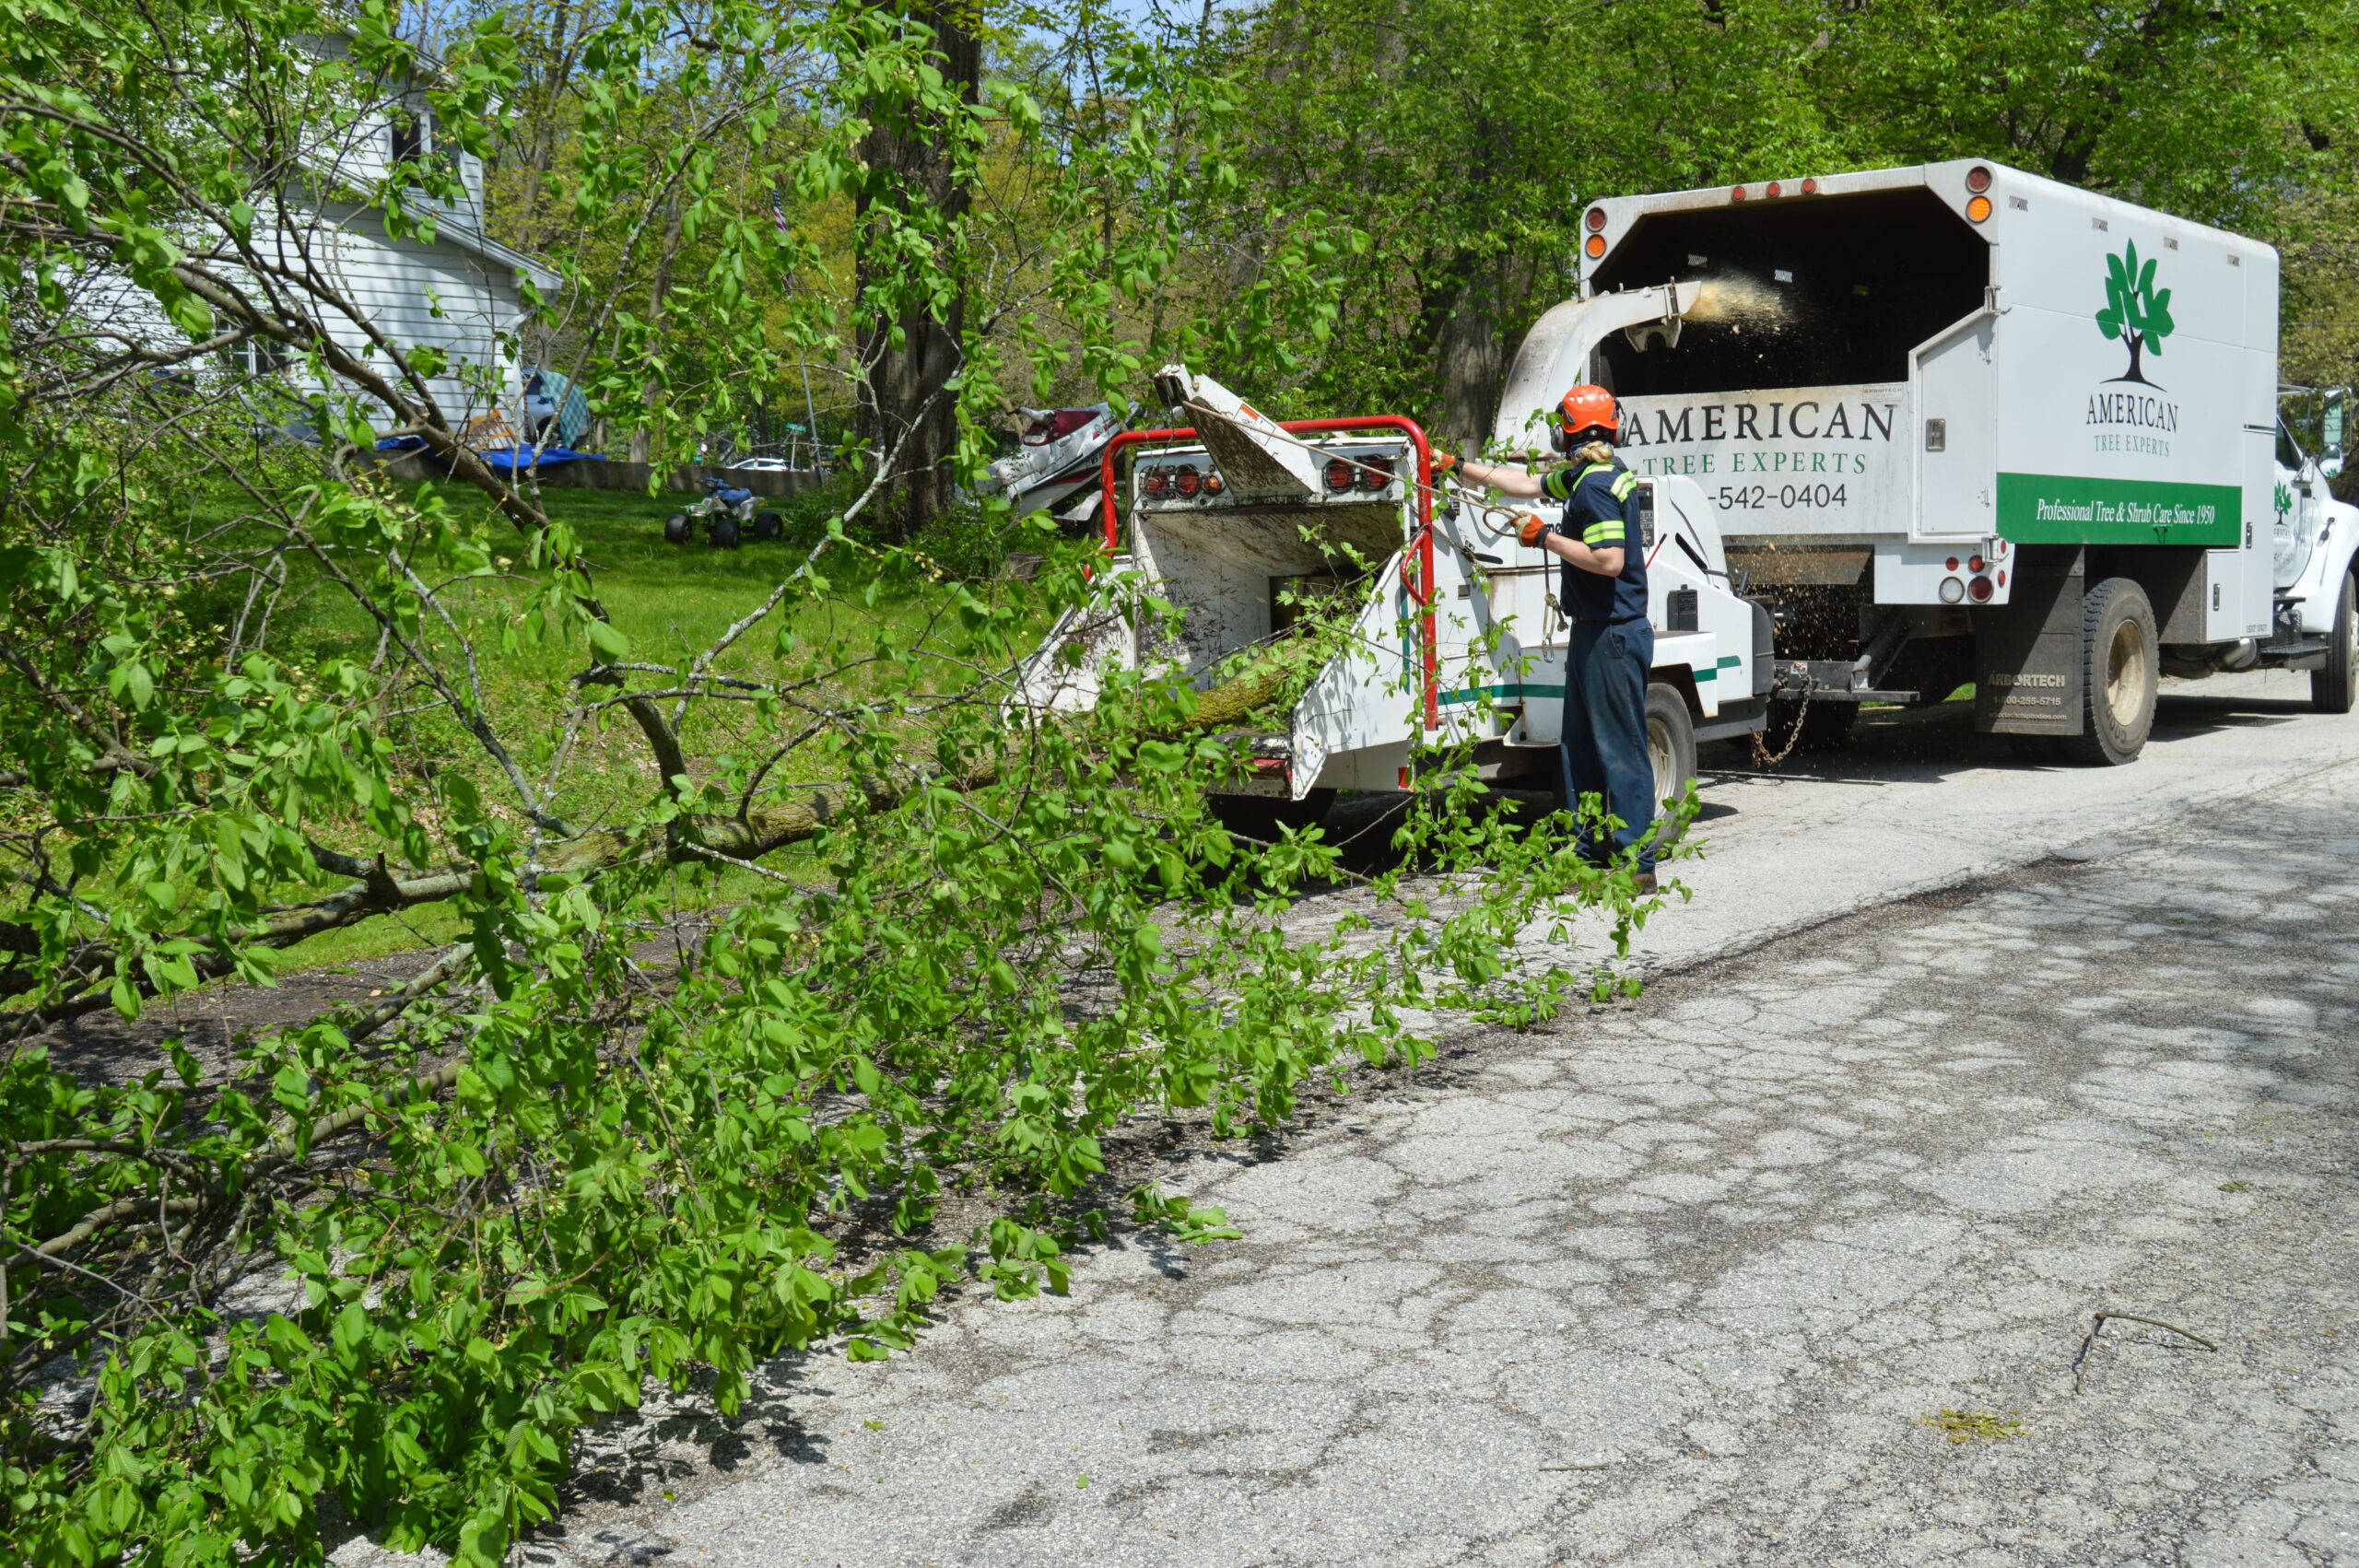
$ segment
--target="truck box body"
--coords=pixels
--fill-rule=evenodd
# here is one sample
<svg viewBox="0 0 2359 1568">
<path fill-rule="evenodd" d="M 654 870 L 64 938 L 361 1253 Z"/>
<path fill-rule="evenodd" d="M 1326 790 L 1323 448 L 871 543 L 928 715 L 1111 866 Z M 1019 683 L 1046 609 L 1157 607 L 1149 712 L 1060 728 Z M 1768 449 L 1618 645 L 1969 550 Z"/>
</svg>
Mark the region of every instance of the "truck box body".
<svg viewBox="0 0 2359 1568">
<path fill-rule="evenodd" d="M 1872 580 L 1874 603 L 2006 605 L 2022 573 L 2009 567 L 2022 546 L 2190 547 L 2208 552 L 2200 570 L 2155 609 L 2172 642 L 2213 643 L 2271 631 L 2278 273 L 2276 252 L 2261 243 L 1989 163 L 1962 162 L 1601 201 L 1602 255 L 1583 258 L 1584 294 L 1704 279 L 1700 304 L 1676 325 L 1615 335 L 1598 349 L 1592 372 L 1625 403 L 1625 458 L 1639 472 L 1692 477 L 1718 507 L 1731 556 L 1762 582 Z"/>
</svg>

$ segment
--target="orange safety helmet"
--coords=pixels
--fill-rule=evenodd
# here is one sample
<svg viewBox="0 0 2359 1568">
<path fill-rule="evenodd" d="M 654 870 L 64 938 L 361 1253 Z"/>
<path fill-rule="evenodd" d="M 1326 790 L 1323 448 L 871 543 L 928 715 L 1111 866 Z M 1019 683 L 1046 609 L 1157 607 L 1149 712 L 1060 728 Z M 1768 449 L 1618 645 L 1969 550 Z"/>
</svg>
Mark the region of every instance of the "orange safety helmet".
<svg viewBox="0 0 2359 1568">
<path fill-rule="evenodd" d="M 1580 439 L 1591 431 L 1601 431 L 1610 439 L 1618 439 L 1619 422 L 1617 407 L 1613 394 L 1602 386 L 1586 382 L 1571 388 L 1560 401 L 1557 446 L 1560 451 L 1569 452 Z"/>
</svg>

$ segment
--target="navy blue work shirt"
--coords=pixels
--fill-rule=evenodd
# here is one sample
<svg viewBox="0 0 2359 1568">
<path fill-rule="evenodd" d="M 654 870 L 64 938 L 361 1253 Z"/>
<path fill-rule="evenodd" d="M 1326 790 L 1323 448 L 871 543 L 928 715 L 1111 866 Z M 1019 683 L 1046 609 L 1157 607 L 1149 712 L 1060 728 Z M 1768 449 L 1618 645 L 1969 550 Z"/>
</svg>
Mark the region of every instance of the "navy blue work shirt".
<svg viewBox="0 0 2359 1568">
<path fill-rule="evenodd" d="M 1649 612 L 1644 541 L 1637 499 L 1638 476 L 1616 461 L 1551 472 L 1543 478 L 1543 494 L 1565 502 L 1559 532 L 1598 549 L 1621 545 L 1625 559 L 1620 575 L 1611 579 L 1564 562 L 1559 600 L 1569 619 L 1609 623 L 1646 619 Z"/>
</svg>

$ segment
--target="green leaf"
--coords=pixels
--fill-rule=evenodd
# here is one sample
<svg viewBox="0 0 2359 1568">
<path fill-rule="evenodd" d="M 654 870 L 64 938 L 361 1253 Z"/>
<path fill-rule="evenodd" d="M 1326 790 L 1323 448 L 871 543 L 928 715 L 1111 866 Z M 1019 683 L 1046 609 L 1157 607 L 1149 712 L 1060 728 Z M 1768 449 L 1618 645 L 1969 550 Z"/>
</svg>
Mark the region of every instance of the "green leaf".
<svg viewBox="0 0 2359 1568">
<path fill-rule="evenodd" d="M 593 618 L 586 623 L 589 639 L 595 651 L 610 661 L 628 659 L 630 649 L 629 640 L 607 621 Z"/>
</svg>

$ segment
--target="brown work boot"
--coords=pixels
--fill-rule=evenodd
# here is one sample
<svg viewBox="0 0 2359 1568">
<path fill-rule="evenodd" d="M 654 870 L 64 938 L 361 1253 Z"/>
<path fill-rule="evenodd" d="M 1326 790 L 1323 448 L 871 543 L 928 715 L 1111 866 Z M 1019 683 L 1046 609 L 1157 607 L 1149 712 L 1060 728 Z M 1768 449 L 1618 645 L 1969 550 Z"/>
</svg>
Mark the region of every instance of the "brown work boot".
<svg viewBox="0 0 2359 1568">
<path fill-rule="evenodd" d="M 1657 892 L 1658 881 L 1656 873 L 1650 870 L 1638 872 L 1636 880 L 1637 890 L 1643 895 L 1650 895 Z"/>
</svg>

